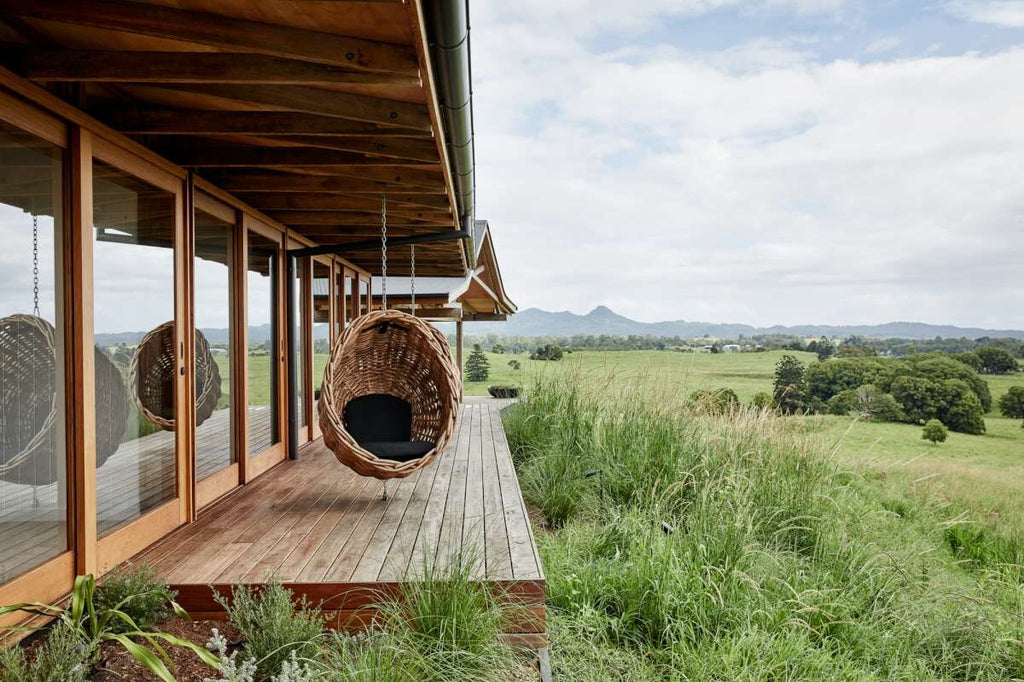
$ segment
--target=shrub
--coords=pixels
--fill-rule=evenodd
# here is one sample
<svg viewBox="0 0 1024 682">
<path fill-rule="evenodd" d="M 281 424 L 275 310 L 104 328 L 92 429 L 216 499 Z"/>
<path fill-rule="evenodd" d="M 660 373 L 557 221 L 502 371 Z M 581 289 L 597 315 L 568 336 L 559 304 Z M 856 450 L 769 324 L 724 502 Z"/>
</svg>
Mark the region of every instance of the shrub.
<svg viewBox="0 0 1024 682">
<path fill-rule="evenodd" d="M 539 347 L 530 355 L 530 359 L 534 360 L 555 361 L 561 360 L 563 356 L 563 351 L 558 345 L 552 344 L 546 344 L 546 345 Z"/>
<path fill-rule="evenodd" d="M 693 392 L 689 399 L 700 408 L 718 414 L 728 412 L 739 406 L 739 399 L 734 390 L 728 388 L 721 388 L 712 390 L 702 389 Z"/>
<path fill-rule="evenodd" d="M 507 364 L 513 371 L 517 371 L 521 369 L 521 362 L 517 359 L 510 359 Z"/>
<path fill-rule="evenodd" d="M 214 597 L 227 613 L 229 621 L 243 637 L 242 650 L 245 658 L 253 658 L 260 672 L 265 675 L 276 674 L 294 651 L 300 658 L 311 658 L 317 655 L 323 623 L 319 610 L 308 604 L 304 597 L 299 601 L 297 610 L 291 591 L 283 587 L 279 580 L 272 579 L 260 589 L 237 584 L 232 589 L 230 598 L 217 592 Z"/>
<path fill-rule="evenodd" d="M 754 394 L 751 403 L 751 407 L 760 410 L 770 409 L 774 407 L 774 401 L 771 394 L 763 391 Z"/>
<path fill-rule="evenodd" d="M 488 392 L 491 397 L 498 398 L 503 398 L 507 399 L 512 398 L 517 398 L 519 395 L 519 388 L 512 386 L 488 386 Z"/>
<path fill-rule="evenodd" d="M 161 577 L 150 567 L 144 564 L 131 564 L 124 567 L 119 567 L 108 573 L 96 588 L 95 599 L 97 608 L 106 609 L 116 608 L 120 603 L 120 610 L 125 613 L 142 629 L 149 629 L 172 614 L 171 604 L 177 595 Z M 112 622 L 112 629 L 123 632 L 128 629 L 127 623 L 115 618 Z"/>
<path fill-rule="evenodd" d="M 930 419 L 924 426 L 922 434 L 922 438 L 936 444 L 947 441 L 948 431 L 941 421 L 934 419 Z"/>
<path fill-rule="evenodd" d="M 472 351 L 466 361 L 465 368 L 465 376 L 468 381 L 486 381 L 489 376 L 489 363 L 479 344 L 475 344 Z"/>
<path fill-rule="evenodd" d="M 1013 386 L 1008 389 L 1007 393 L 1002 396 L 999 401 L 999 409 L 1003 416 L 1016 419 L 1024 419 L 1024 386 Z"/>
</svg>

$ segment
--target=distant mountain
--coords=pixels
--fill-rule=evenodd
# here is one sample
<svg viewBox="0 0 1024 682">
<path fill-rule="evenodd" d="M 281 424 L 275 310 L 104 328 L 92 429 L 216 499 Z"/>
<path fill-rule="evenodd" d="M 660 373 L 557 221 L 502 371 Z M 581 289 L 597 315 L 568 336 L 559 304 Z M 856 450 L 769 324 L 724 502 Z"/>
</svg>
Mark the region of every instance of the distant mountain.
<svg viewBox="0 0 1024 682">
<path fill-rule="evenodd" d="M 551 312 L 536 308 L 524 309 L 503 322 L 481 322 L 468 325 L 466 331 L 473 335 L 494 333 L 503 336 L 521 336 L 628 335 L 693 338 L 707 335 L 718 338 L 736 338 L 741 334 L 747 336 L 758 334 L 788 334 L 807 337 L 829 336 L 834 337 L 862 336 L 872 338 L 930 339 L 939 336 L 946 338 L 1010 337 L 1024 340 L 1024 330 L 997 330 L 908 322 L 893 322 L 876 325 L 812 325 L 757 327 L 739 323 L 714 323 L 680 320 L 649 323 L 639 322 L 616 313 L 605 306 L 599 306 L 583 316 L 567 311 Z"/>
<path fill-rule="evenodd" d="M 599 306 L 583 316 L 567 311 L 551 312 L 536 308 L 528 308 L 513 315 L 505 322 L 477 322 L 467 325 L 466 334 L 481 335 L 492 333 L 502 336 L 552 336 L 599 335 L 698 338 L 705 336 L 735 339 L 740 335 L 749 336 L 757 334 L 787 334 L 806 337 L 830 336 L 842 338 L 855 335 L 871 338 L 931 339 L 937 337 L 949 338 L 1010 337 L 1024 340 L 1024 330 L 997 330 L 908 322 L 893 322 L 877 325 L 811 325 L 758 327 L 734 323 L 714 323 L 679 320 L 650 323 L 639 322 L 616 313 L 606 306 Z M 146 333 L 140 331 L 95 335 L 98 345 L 137 344 Z M 229 341 L 227 329 L 201 328 L 211 344 L 225 344 Z M 249 327 L 249 342 L 262 343 L 270 338 L 270 325 Z M 327 324 L 317 324 L 314 331 L 314 338 L 329 338 Z M 438 324 L 445 333 L 455 332 L 453 323 Z"/>
</svg>

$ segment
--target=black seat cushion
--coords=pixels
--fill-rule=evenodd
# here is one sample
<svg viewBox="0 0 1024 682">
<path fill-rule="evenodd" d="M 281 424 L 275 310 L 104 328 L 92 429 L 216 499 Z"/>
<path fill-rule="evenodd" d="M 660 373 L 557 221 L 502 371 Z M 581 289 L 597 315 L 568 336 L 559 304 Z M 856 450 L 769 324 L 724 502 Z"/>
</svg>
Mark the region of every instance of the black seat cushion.
<svg viewBox="0 0 1024 682">
<path fill-rule="evenodd" d="M 360 446 L 380 458 L 403 462 L 407 462 L 424 456 L 434 448 L 435 443 L 430 441 L 370 441 L 366 442 L 360 442 Z"/>
<path fill-rule="evenodd" d="M 384 394 L 369 394 L 352 399 L 346 404 L 344 412 L 346 428 L 357 442 L 385 442 L 410 441 L 412 420 L 411 407 L 408 402 L 395 396 Z"/>
<path fill-rule="evenodd" d="M 411 441 L 412 416 L 410 403 L 400 398 L 385 394 L 370 394 L 355 398 L 348 402 L 344 409 L 346 428 L 361 447 L 381 458 L 404 462 L 422 457 L 434 448 L 435 443 L 428 441 Z"/>
</svg>

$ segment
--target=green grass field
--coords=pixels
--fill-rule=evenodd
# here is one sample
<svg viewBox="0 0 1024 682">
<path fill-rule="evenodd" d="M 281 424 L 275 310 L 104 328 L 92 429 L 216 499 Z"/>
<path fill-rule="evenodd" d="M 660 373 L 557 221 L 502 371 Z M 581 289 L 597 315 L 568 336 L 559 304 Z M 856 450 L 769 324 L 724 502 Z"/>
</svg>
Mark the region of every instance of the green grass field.
<svg viewBox="0 0 1024 682">
<path fill-rule="evenodd" d="M 934 495 L 970 512 L 972 516 L 1002 526 L 1024 528 L 1024 432 L 1019 421 L 1002 418 L 996 410 L 986 416 L 987 434 L 976 437 L 952 432 L 945 443 L 935 446 L 921 439 L 921 429 L 915 425 L 865 422 L 846 417 L 822 416 L 787 419 L 792 429 L 821 435 L 833 448 L 840 462 L 865 465 L 884 475 L 885 486 Z M 771 392 L 774 366 L 786 352 L 713 354 L 664 351 L 583 351 L 565 355 L 560 362 L 530 361 L 527 355 L 487 354 L 491 369 L 489 381 L 466 383 L 466 395 L 486 395 L 488 385 L 514 385 L 528 388 L 540 378 L 571 377 L 602 385 L 609 393 L 618 393 L 640 385 L 647 391 L 669 401 L 687 396 L 697 389 L 729 387 L 746 403 L 759 391 Z M 986 377 L 995 403 L 1012 385 L 1024 385 L 1024 374 Z M 808 363 L 817 361 L 812 353 L 789 353 Z M 520 362 L 521 370 L 513 370 L 507 362 L 513 358 Z"/>
</svg>

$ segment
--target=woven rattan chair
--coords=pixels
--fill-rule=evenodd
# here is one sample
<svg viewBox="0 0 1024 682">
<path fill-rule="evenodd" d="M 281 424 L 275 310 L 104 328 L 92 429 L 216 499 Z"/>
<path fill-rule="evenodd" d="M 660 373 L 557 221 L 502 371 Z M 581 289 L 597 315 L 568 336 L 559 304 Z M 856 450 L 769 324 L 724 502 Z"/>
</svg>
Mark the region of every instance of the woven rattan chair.
<svg viewBox="0 0 1024 682">
<path fill-rule="evenodd" d="M 17 314 L 0 319 L 0 451 L 0 478 L 8 482 L 31 485 L 44 485 L 54 482 L 63 467 L 60 452 L 56 458 L 58 397 L 56 386 L 55 328 L 46 321 L 33 315 Z M 127 396 L 120 371 L 98 347 L 95 354 L 97 467 L 119 448 L 128 412 Z"/>
<path fill-rule="evenodd" d="M 129 384 L 133 389 L 133 396 L 137 409 L 147 420 L 165 430 L 175 429 L 174 401 L 173 394 L 176 371 L 176 356 L 174 346 L 174 323 L 170 320 L 149 332 L 139 343 L 132 358 L 129 371 Z M 196 427 L 205 422 L 215 410 L 222 392 L 220 373 L 207 340 L 200 330 L 195 329 L 196 383 Z"/>
<path fill-rule="evenodd" d="M 360 474 L 385 480 L 404 477 L 429 464 L 447 445 L 455 428 L 459 410 L 460 378 L 444 335 L 429 323 L 406 313 L 393 310 L 384 310 L 366 314 L 355 319 L 335 344 L 325 370 L 318 407 L 320 424 L 325 443 L 341 462 Z M 358 442 L 346 425 L 346 408 L 353 400 L 380 395 L 393 396 L 406 402 L 411 410 L 411 441 L 432 443 L 433 447 L 423 455 L 407 461 L 380 458 Z"/>
</svg>

